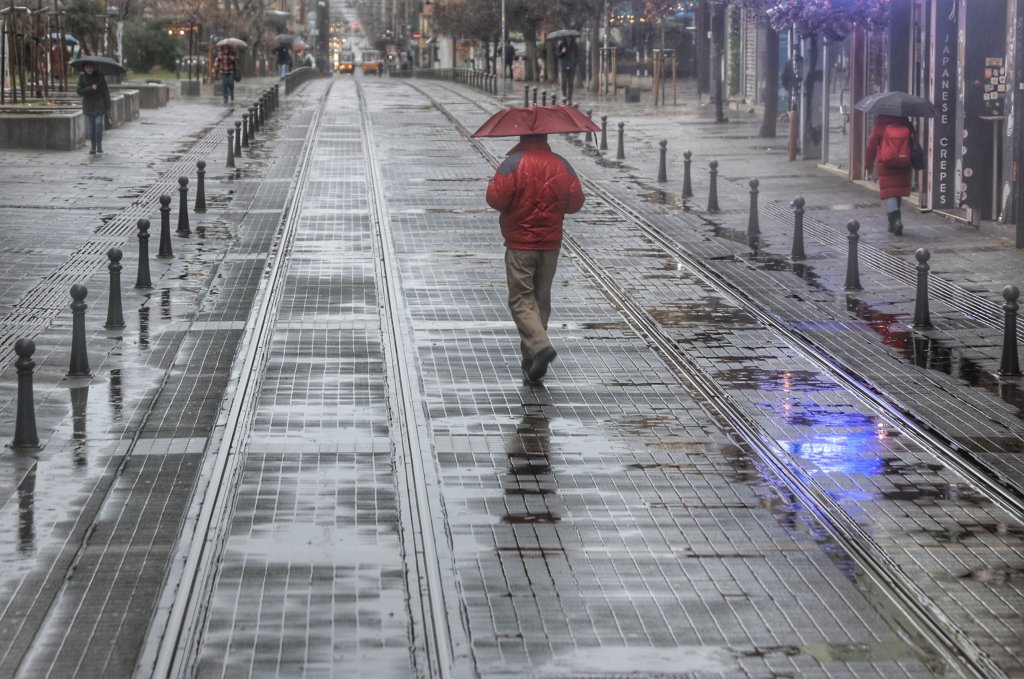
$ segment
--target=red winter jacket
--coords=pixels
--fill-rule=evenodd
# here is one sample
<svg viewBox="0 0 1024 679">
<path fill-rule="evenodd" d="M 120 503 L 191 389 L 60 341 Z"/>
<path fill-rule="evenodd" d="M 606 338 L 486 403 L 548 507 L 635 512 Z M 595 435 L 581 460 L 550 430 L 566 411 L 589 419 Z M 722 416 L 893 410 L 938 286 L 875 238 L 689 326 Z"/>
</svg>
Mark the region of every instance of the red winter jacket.
<svg viewBox="0 0 1024 679">
<path fill-rule="evenodd" d="M 570 164 L 564 159 L 551 151 L 544 135 L 522 138 L 520 143 L 511 150 L 489 183 L 486 196 L 488 205 L 501 213 L 500 220 L 501 232 L 507 248 L 521 250 L 556 250 L 560 248 L 564 215 L 579 212 L 585 200 L 579 180 Z"/>
<path fill-rule="evenodd" d="M 878 165 L 876 171 L 879 183 L 880 196 L 883 200 L 892 197 L 904 197 L 910 195 L 912 182 L 911 177 L 912 168 L 908 166 L 903 168 Z M 902 117 L 883 115 L 879 115 L 869 136 L 866 149 L 866 167 L 870 168 L 876 166 L 876 157 L 887 125 L 903 125 L 911 128 L 913 135 L 913 128 L 908 119 Z"/>
</svg>

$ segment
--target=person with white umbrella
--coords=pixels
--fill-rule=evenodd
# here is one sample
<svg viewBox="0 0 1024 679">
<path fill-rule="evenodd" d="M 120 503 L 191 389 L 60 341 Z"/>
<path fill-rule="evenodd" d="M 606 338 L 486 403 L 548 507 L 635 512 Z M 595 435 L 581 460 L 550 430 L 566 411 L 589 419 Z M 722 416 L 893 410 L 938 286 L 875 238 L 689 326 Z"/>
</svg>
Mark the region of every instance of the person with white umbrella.
<svg viewBox="0 0 1024 679">
<path fill-rule="evenodd" d="M 238 60 L 230 46 L 226 45 L 220 45 L 220 52 L 214 62 L 213 71 L 221 78 L 221 82 L 223 101 L 225 105 L 230 101 L 234 102 L 234 89 L 238 65 Z"/>
</svg>

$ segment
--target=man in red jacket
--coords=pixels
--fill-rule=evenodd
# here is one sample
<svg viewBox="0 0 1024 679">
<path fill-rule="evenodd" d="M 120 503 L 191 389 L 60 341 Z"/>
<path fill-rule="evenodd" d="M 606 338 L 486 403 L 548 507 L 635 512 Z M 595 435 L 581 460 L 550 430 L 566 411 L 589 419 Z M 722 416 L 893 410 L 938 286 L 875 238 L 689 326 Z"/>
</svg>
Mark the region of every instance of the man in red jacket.
<svg viewBox="0 0 1024 679">
<path fill-rule="evenodd" d="M 556 355 L 546 331 L 551 310 L 551 291 L 562 240 L 564 215 L 579 212 L 585 200 L 579 180 L 569 162 L 552 152 L 547 142 L 547 135 L 523 135 L 498 168 L 487 189 L 487 204 L 500 212 L 500 226 L 506 249 L 505 262 L 509 295 L 508 304 L 521 339 L 522 367 L 525 377 L 531 381 L 542 380 Z"/>
</svg>

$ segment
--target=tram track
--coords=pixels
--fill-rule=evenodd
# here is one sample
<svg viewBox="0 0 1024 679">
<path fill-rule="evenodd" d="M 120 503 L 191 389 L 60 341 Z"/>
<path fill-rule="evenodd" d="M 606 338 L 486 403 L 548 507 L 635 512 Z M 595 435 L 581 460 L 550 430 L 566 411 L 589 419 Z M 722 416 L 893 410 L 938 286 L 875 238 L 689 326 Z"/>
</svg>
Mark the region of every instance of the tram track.
<svg viewBox="0 0 1024 679">
<path fill-rule="evenodd" d="M 451 554 L 451 537 L 447 528 L 444 506 L 439 492 L 440 478 L 436 465 L 429 418 L 424 409 L 421 381 L 401 290 L 399 266 L 373 135 L 373 126 L 361 80 L 356 80 L 372 220 L 375 237 L 373 242 L 384 338 L 385 370 L 398 491 L 407 504 L 401 514 L 402 539 L 413 628 L 414 650 L 421 673 L 441 679 L 470 675 L 467 631 L 460 607 Z"/>
<path fill-rule="evenodd" d="M 188 677 L 193 675 L 209 611 L 210 595 L 215 584 L 218 564 L 229 534 L 230 522 L 243 463 L 242 451 L 251 433 L 268 361 L 291 250 L 298 228 L 302 199 L 309 182 L 310 157 L 317 138 L 330 89 L 329 85 L 322 94 L 313 114 L 284 207 L 280 224 L 239 345 L 245 349 L 232 364 L 230 384 L 224 393 L 231 394 L 222 405 L 181 534 L 189 537 L 176 545 L 165 587 L 174 582 L 173 597 L 162 617 L 153 621 L 134 675 L 149 677 Z"/>
<path fill-rule="evenodd" d="M 914 582 L 900 566 L 833 497 L 801 468 L 770 434 L 738 405 L 708 372 L 695 361 L 645 308 L 630 297 L 607 268 L 601 265 L 577 240 L 566 234 L 563 247 L 620 312 L 632 329 L 658 351 L 680 382 L 701 398 L 716 421 L 771 469 L 859 565 L 902 616 L 912 631 L 965 676 L 1004 677 L 1006 673 Z M 793 330 L 647 220 L 594 181 L 579 173 L 587 193 L 677 259 L 692 274 L 700 277 L 722 295 L 786 341 L 799 354 L 882 414 L 925 450 L 930 451 L 1015 520 L 1024 524 L 1024 493 L 983 464 L 945 433 L 914 415 L 908 408 L 866 381 L 815 344 Z M 410 84 L 432 103 L 494 168 L 500 162 L 444 104 L 416 85 Z M 436 85 L 489 114 L 495 112 L 452 88 Z"/>
<path fill-rule="evenodd" d="M 397 489 L 403 500 L 400 517 L 412 629 L 413 661 L 420 676 L 446 678 L 472 675 L 463 615 L 449 613 L 460 610 L 453 569 L 443 565 L 451 552 L 440 495 L 436 491 L 440 481 L 436 472 L 428 417 L 423 409 L 414 349 L 407 331 L 397 261 L 379 166 L 374 148 L 372 123 L 361 84 L 357 83 L 362 147 L 366 163 L 369 207 L 375 235 L 373 246 L 385 360 L 385 376 Z M 181 569 L 173 569 L 166 582 L 177 584 L 163 625 L 153 624 L 146 650 L 137 667 L 136 676 L 187 677 L 194 673 L 207 621 L 220 558 L 227 541 L 242 468 L 242 452 L 252 430 L 288 267 L 288 261 L 301 213 L 301 203 L 309 182 L 310 158 L 330 91 L 328 86 L 318 104 L 298 161 L 299 167 L 290 190 L 280 228 L 240 345 L 247 348 L 232 367 L 231 399 L 223 405 L 217 424 L 219 442 L 211 443 L 205 466 L 182 535 L 192 536 L 177 549 Z"/>
</svg>

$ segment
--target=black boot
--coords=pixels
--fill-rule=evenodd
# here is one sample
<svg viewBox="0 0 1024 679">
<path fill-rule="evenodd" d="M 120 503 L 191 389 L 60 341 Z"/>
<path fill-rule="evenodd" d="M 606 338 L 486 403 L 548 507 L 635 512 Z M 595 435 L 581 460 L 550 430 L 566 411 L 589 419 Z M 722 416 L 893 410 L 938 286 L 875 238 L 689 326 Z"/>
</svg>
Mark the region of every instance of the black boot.
<svg viewBox="0 0 1024 679">
<path fill-rule="evenodd" d="M 895 216 L 893 228 L 893 233 L 897 236 L 901 236 L 903 232 L 903 225 L 901 217 L 901 213 L 898 209 L 894 214 Z"/>
<path fill-rule="evenodd" d="M 888 230 L 891 234 L 894 230 L 894 227 L 896 215 L 896 212 L 887 212 L 888 222 Z"/>
</svg>

